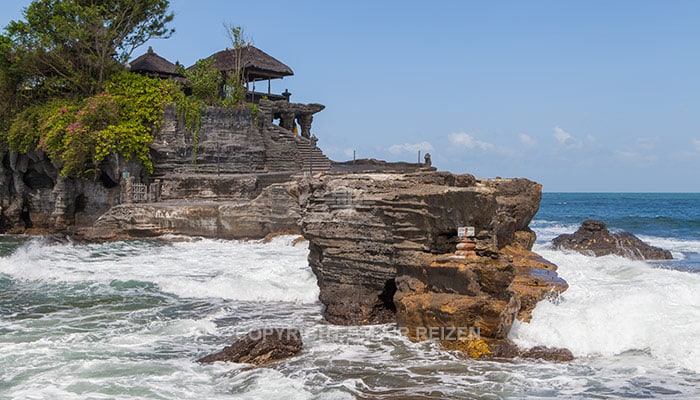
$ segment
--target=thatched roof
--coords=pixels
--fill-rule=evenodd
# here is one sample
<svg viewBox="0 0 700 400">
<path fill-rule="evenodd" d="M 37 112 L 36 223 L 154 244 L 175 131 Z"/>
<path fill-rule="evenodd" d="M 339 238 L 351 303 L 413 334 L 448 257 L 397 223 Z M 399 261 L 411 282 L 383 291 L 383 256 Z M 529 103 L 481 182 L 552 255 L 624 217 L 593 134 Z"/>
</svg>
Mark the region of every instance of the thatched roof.
<svg viewBox="0 0 700 400">
<path fill-rule="evenodd" d="M 149 45 L 148 52 L 138 57 L 129 63 L 131 72 L 152 73 L 162 75 L 180 76 L 177 72 L 177 66 L 164 58 L 156 54 Z"/>
<path fill-rule="evenodd" d="M 240 66 L 243 70 L 243 74 L 247 81 L 252 81 L 282 78 L 285 76 L 290 76 L 294 74 L 291 68 L 254 46 L 249 45 L 244 47 L 240 50 L 241 60 Z M 236 51 L 232 49 L 227 49 L 211 55 L 214 59 L 214 67 L 221 71 L 233 71 L 236 67 Z"/>
</svg>

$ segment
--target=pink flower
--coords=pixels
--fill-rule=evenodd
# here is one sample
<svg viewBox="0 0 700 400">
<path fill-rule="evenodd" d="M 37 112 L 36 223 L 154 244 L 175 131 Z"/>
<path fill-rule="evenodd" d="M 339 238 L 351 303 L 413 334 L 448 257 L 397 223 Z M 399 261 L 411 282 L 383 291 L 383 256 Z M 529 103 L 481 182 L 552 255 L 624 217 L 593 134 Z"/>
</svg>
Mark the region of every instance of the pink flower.
<svg viewBox="0 0 700 400">
<path fill-rule="evenodd" d="M 62 107 L 61 110 L 62 113 L 66 113 L 67 111 L 68 110 L 64 107 Z"/>
</svg>

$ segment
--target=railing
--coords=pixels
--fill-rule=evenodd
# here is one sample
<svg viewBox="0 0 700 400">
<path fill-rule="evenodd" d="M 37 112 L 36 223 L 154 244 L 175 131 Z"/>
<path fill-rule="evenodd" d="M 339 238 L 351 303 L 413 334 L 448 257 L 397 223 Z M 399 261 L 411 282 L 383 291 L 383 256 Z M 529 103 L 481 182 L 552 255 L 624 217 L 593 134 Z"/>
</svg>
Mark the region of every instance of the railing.
<svg viewBox="0 0 700 400">
<path fill-rule="evenodd" d="M 258 103 L 261 99 L 265 98 L 269 100 L 274 102 L 279 101 L 285 101 L 289 102 L 289 96 L 282 95 L 276 94 L 271 94 L 260 92 L 248 91 L 245 96 L 247 102 Z"/>
</svg>

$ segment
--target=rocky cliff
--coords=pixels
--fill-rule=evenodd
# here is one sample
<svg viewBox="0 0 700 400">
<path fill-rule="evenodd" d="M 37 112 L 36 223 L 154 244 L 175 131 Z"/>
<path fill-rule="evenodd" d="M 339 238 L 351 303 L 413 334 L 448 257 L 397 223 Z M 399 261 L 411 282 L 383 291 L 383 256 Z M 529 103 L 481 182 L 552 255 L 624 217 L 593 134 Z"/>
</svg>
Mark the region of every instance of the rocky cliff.
<svg viewBox="0 0 700 400">
<path fill-rule="evenodd" d="M 249 193 L 236 198 L 217 198 L 210 189 L 203 189 L 205 196 L 139 204 L 121 204 L 113 207 L 98 218 L 92 226 L 77 231 L 77 237 L 89 240 L 110 240 L 134 237 L 151 237 L 168 234 L 199 236 L 227 239 L 259 239 L 271 234 L 300 234 L 299 223 L 301 213 L 298 184 L 292 181 L 283 183 L 270 183 L 256 193 L 255 185 L 258 181 L 259 177 L 247 177 L 246 182 L 252 186 Z M 235 187 L 229 179 L 221 178 L 231 187 Z M 200 182 L 199 188 L 207 187 Z M 235 190 L 246 190 L 239 187 Z"/>
<path fill-rule="evenodd" d="M 539 208 L 541 186 L 525 179 L 478 180 L 472 176 L 430 171 L 415 173 L 321 174 L 309 182 L 309 194 L 304 207 L 301 230 L 310 243 L 309 262 L 318 279 L 321 301 L 326 305 L 325 316 L 332 323 L 348 325 L 382 323 L 397 320 L 412 338 L 419 339 L 424 329 L 461 327 L 478 329 L 488 338 L 505 338 L 515 317 L 527 320 L 536 303 L 549 295 L 566 289 L 566 283 L 556 276 L 556 267 L 530 251 L 535 236 L 527 225 Z M 473 241 L 469 255 L 455 254 L 459 242 L 458 227 L 474 227 Z"/>
<path fill-rule="evenodd" d="M 537 302 L 566 289 L 566 283 L 557 277 L 555 266 L 530 251 L 536 236 L 527 226 L 539 208 L 541 186 L 526 179 L 481 179 L 407 165 L 342 165 L 334 172 L 302 174 L 302 170 L 328 169 L 330 164 L 309 135 L 312 114 L 323 108 L 319 105 L 277 105 L 265 102 L 257 118 L 246 109 L 210 109 L 205 112 L 198 139 L 184 130 L 174 108 L 168 108 L 162 130 L 156 135 L 152 150 L 157 172 L 151 176 L 140 166 L 114 156 L 100 166 L 101 172 L 90 180 L 62 179 L 43 153 L 5 154 L 0 169 L 1 229 L 11 232 L 30 232 L 36 228 L 57 232 L 69 226 L 76 236 L 94 240 L 178 234 L 228 238 L 259 238 L 278 233 L 302 233 L 309 242 L 309 263 L 317 277 L 326 319 L 335 324 L 371 324 L 397 321 L 408 336 L 417 340 L 432 337 L 433 333 L 457 329 L 478 332 L 487 339 L 504 340 L 515 317 L 526 321 Z M 298 119 L 303 135 L 295 137 L 289 129 Z M 455 346 L 483 350 L 483 346 L 468 341 Z M 458 237 L 459 227 L 470 227 L 468 237 Z M 276 117 L 281 120 L 280 126 L 271 123 Z"/>
<path fill-rule="evenodd" d="M 89 227 L 114 206 L 112 213 L 146 220 L 148 213 L 155 214 L 149 206 L 141 205 L 126 213 L 127 204 L 160 200 L 175 202 L 179 201 L 230 202 L 216 205 L 217 213 L 226 214 L 223 208 L 245 209 L 243 213 L 259 216 L 269 214 L 254 207 L 250 210 L 243 203 L 257 198 L 268 185 L 289 181 L 291 174 L 299 173 L 306 164 L 305 157 L 313 156 L 313 168 L 317 171 L 329 166 L 330 162 L 310 138 L 298 136 L 272 122 L 283 117 L 286 124 L 293 124 L 299 117 L 308 136 L 312 114 L 323 109 L 323 105 L 268 102 L 260 105 L 260 111 L 256 116 L 247 108 L 224 108 L 210 107 L 203 111 L 200 130 L 196 135 L 187 131 L 174 106 L 166 107 L 162 129 L 155 134 L 151 148 L 155 169 L 152 175 L 137 163 L 112 155 L 99 166 L 100 173 L 86 179 L 62 179 L 56 168 L 43 152 L 35 151 L 25 154 L 5 152 L 0 163 L 0 232 L 50 232 L 64 229 Z M 205 233 L 215 235 L 221 233 L 226 237 L 257 236 L 276 229 L 278 223 L 263 221 L 242 225 L 241 233 L 235 234 L 229 229 L 212 229 L 209 222 L 205 223 Z M 145 198 L 134 200 L 126 190 L 127 177 L 135 184 L 155 185 L 157 195 L 149 192 Z M 144 224 L 115 224 L 126 227 L 126 231 L 148 233 Z M 154 233 L 161 230 L 159 222 L 150 224 Z M 197 232 L 197 226 L 184 228 L 183 232 Z M 272 193 L 273 203 L 279 204 L 280 195 Z M 105 217 L 98 225 L 102 226 L 111 218 Z M 209 206 L 205 215 L 213 215 Z M 179 228 L 184 222 L 172 223 Z M 144 214 L 137 218 L 138 209 Z M 276 220 L 274 212 L 269 219 Z M 264 228 L 252 228 L 253 224 Z M 276 193 L 283 189 L 272 189 Z"/>
</svg>

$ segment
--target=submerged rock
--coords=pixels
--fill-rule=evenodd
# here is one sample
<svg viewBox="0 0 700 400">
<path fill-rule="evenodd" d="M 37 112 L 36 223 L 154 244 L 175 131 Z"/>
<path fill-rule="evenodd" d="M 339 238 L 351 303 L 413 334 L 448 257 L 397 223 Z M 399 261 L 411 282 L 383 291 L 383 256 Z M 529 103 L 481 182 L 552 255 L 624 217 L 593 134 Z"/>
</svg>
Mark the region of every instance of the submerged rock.
<svg viewBox="0 0 700 400">
<path fill-rule="evenodd" d="M 519 358 L 538 359 L 553 362 L 563 362 L 572 361 L 574 357 L 570 350 L 563 348 L 552 348 L 544 346 L 537 346 L 527 349 L 521 349 L 515 343 L 508 339 L 491 339 L 487 340 L 480 338 L 472 338 L 472 339 L 452 341 L 441 341 L 441 347 L 446 350 L 453 350 L 460 351 L 466 356 L 470 358 L 486 358 L 491 359 L 514 358 L 521 357 Z"/>
<path fill-rule="evenodd" d="M 583 254 L 599 257 L 612 254 L 636 260 L 661 260 L 672 259 L 672 255 L 670 251 L 649 245 L 632 234 L 627 232 L 613 233 L 609 232 L 604 222 L 595 220 L 586 220 L 576 232 L 572 234 L 564 234 L 557 237 L 552 242 L 555 248 L 575 250 Z"/>
<path fill-rule="evenodd" d="M 296 329 L 276 328 L 270 328 L 251 331 L 245 336 L 239 339 L 230 346 L 225 347 L 222 351 L 204 357 L 197 360 L 197 362 L 204 363 L 211 363 L 219 361 L 238 363 L 247 363 L 257 365 L 262 365 L 293 356 L 299 353 L 303 345 L 300 332 Z"/>
</svg>

